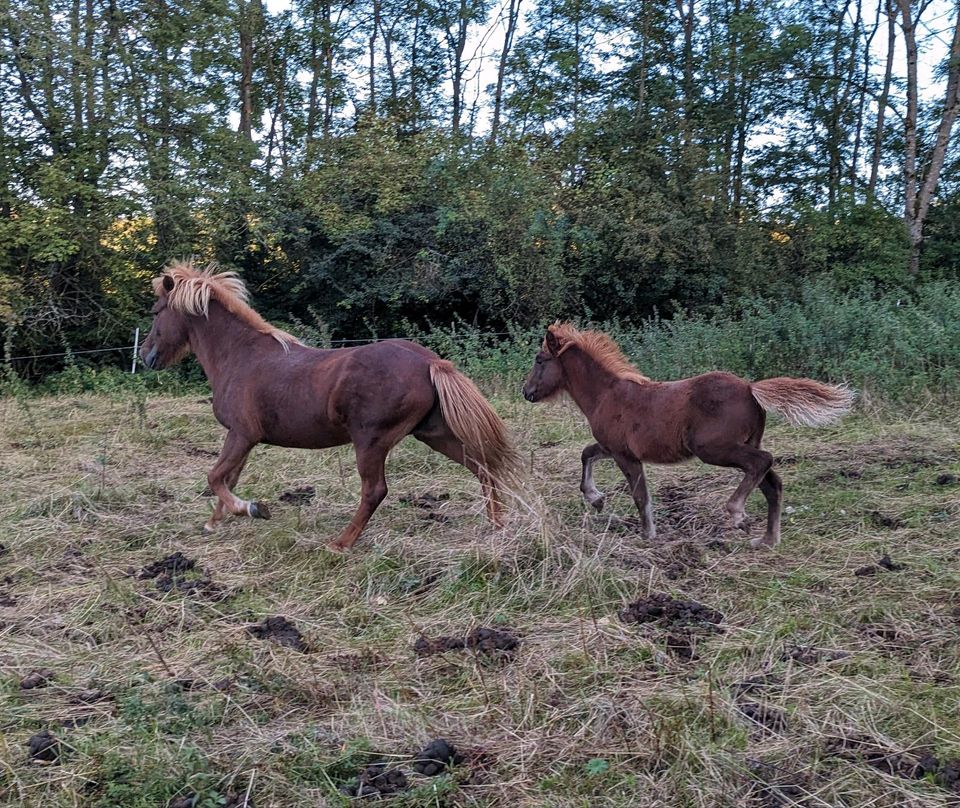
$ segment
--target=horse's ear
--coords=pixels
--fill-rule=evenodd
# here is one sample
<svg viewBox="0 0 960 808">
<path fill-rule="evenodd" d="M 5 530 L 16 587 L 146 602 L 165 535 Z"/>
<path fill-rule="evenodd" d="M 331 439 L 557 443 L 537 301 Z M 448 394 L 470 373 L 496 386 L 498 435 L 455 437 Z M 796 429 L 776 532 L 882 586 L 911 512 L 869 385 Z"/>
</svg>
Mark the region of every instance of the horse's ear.
<svg viewBox="0 0 960 808">
<path fill-rule="evenodd" d="M 545 343 L 548 350 L 552 355 L 557 356 L 562 348 L 561 342 L 552 329 L 548 329 L 545 338 Z"/>
<path fill-rule="evenodd" d="M 162 275 L 162 286 L 164 290 L 168 293 L 172 292 L 175 284 L 173 277 L 168 274 Z"/>
</svg>

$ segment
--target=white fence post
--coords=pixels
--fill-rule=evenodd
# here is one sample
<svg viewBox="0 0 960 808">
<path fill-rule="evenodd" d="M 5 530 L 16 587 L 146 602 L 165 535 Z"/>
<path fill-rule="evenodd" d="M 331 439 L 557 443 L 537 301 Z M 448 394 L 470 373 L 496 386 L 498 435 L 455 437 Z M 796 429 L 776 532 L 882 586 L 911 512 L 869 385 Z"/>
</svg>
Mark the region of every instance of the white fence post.
<svg viewBox="0 0 960 808">
<path fill-rule="evenodd" d="M 131 371 L 132 374 L 136 372 L 138 351 L 139 341 L 139 327 L 137 327 L 135 331 Z"/>
</svg>

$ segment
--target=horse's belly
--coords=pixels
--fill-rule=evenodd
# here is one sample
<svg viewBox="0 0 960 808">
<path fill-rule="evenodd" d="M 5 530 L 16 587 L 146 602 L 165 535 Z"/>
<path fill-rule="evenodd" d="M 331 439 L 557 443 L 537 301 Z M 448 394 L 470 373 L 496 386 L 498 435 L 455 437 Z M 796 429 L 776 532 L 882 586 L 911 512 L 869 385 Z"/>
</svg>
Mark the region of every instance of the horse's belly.
<svg viewBox="0 0 960 808">
<path fill-rule="evenodd" d="M 322 449 L 343 445 L 351 442 L 349 434 L 344 430 L 329 427 L 325 428 L 319 428 L 315 425 L 304 426 L 302 429 L 292 425 L 285 428 L 281 428 L 269 431 L 262 440 L 263 443 L 289 448 Z"/>
</svg>

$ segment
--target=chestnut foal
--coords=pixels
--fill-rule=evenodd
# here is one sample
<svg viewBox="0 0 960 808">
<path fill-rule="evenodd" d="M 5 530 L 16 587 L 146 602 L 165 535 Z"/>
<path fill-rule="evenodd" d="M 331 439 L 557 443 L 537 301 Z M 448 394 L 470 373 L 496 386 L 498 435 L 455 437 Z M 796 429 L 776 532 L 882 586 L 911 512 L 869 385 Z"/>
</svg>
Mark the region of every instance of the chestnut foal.
<svg viewBox="0 0 960 808">
<path fill-rule="evenodd" d="M 213 414 L 228 431 L 219 459 L 207 479 L 218 501 L 204 529 L 213 530 L 226 513 L 268 519 L 269 511 L 265 504 L 242 500 L 232 492 L 252 448 L 259 442 L 287 447 L 318 449 L 353 443 L 361 480 L 361 501 L 350 523 L 329 546 L 333 550 L 349 549 L 387 493 L 384 465 L 388 452 L 408 434 L 471 470 L 480 480 L 490 521 L 500 526 L 502 491 L 513 478 L 518 462 L 503 422 L 469 379 L 428 349 L 406 340 L 389 340 L 359 347 L 324 350 L 304 346 L 292 336 L 270 325 L 247 304 L 247 290 L 234 272 L 215 273 L 213 266 L 200 272 L 188 261 L 169 265 L 153 283 L 156 298 L 153 326 L 139 353 L 150 369 L 166 368 L 193 351 L 213 388 Z"/>
<path fill-rule="evenodd" d="M 587 418 L 596 441 L 582 451 L 581 490 L 587 502 L 600 511 L 605 499 L 593 482 L 592 467 L 597 460 L 611 456 L 625 476 L 649 538 L 655 537 L 655 526 L 642 463 L 673 464 L 695 456 L 707 464 L 739 468 L 745 476 L 725 506 L 735 526 L 750 532 L 744 507 L 749 494 L 758 485 L 769 505 L 765 536 L 751 541 L 753 547 L 779 544 L 782 482 L 772 468 L 773 456 L 760 448 L 768 409 L 781 413 L 791 424 L 813 426 L 834 422 L 851 408 L 855 395 L 848 389 L 811 380 L 781 377 L 750 383 L 730 373 L 713 372 L 677 381 L 655 382 L 642 375 L 626 359 L 612 339 L 602 332 L 579 331 L 569 324 L 551 324 L 522 391 L 525 398 L 533 403 L 567 392 Z"/>
</svg>

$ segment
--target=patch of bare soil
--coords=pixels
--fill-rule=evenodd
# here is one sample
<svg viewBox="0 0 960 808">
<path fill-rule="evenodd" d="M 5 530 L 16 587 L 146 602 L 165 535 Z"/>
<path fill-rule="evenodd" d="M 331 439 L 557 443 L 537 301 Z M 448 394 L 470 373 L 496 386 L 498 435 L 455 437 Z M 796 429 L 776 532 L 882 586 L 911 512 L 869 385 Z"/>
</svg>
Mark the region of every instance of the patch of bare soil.
<svg viewBox="0 0 960 808">
<path fill-rule="evenodd" d="M 44 764 L 54 764 L 59 762 L 60 756 L 60 741 L 47 730 L 45 730 L 34 735 L 28 739 L 27 744 L 29 758 L 33 762 Z"/>
<path fill-rule="evenodd" d="M 509 631 L 483 627 L 478 627 L 464 637 L 442 636 L 435 638 L 420 636 L 414 644 L 415 654 L 419 657 L 431 656 L 453 650 L 469 649 L 490 656 L 506 658 L 512 658 L 521 640 Z"/>
<path fill-rule="evenodd" d="M 222 587 L 214 582 L 203 568 L 197 566 L 196 561 L 178 551 L 164 558 L 144 566 L 138 575 L 140 580 L 155 579 L 156 590 L 165 593 L 176 591 L 187 596 L 196 597 L 215 601 L 222 600 L 228 596 Z"/>
<path fill-rule="evenodd" d="M 340 792 L 352 798 L 357 798 L 381 800 L 409 789 L 409 784 L 405 773 L 400 768 L 388 768 L 386 763 L 380 762 L 369 765 L 353 780 L 339 787 Z"/>
<path fill-rule="evenodd" d="M 289 504 L 300 506 L 309 504 L 314 499 L 315 493 L 315 486 L 307 485 L 284 491 L 279 497 L 279 501 Z"/>
<path fill-rule="evenodd" d="M 893 562 L 888 553 L 884 554 L 877 562 L 860 567 L 854 571 L 854 575 L 858 577 L 874 576 L 883 571 L 899 571 L 905 569 L 906 565 L 901 563 Z"/>
<path fill-rule="evenodd" d="M 435 739 L 428 744 L 416 755 L 412 766 L 417 773 L 427 776 L 434 776 L 440 774 L 449 768 L 461 764 L 465 759 L 453 745 L 444 739 Z"/>
<path fill-rule="evenodd" d="M 292 648 L 303 653 L 308 653 L 311 649 L 294 623 L 282 616 L 275 616 L 264 619 L 261 623 L 247 626 L 246 631 L 255 637 L 273 642 L 282 646 Z"/>
<path fill-rule="evenodd" d="M 725 530 L 724 525 L 719 520 L 712 518 L 713 514 L 701 504 L 690 487 L 664 483 L 657 486 L 654 502 L 655 516 L 659 526 L 679 534 L 686 535 L 697 534 L 698 536 L 715 537 L 723 536 Z"/>
</svg>

